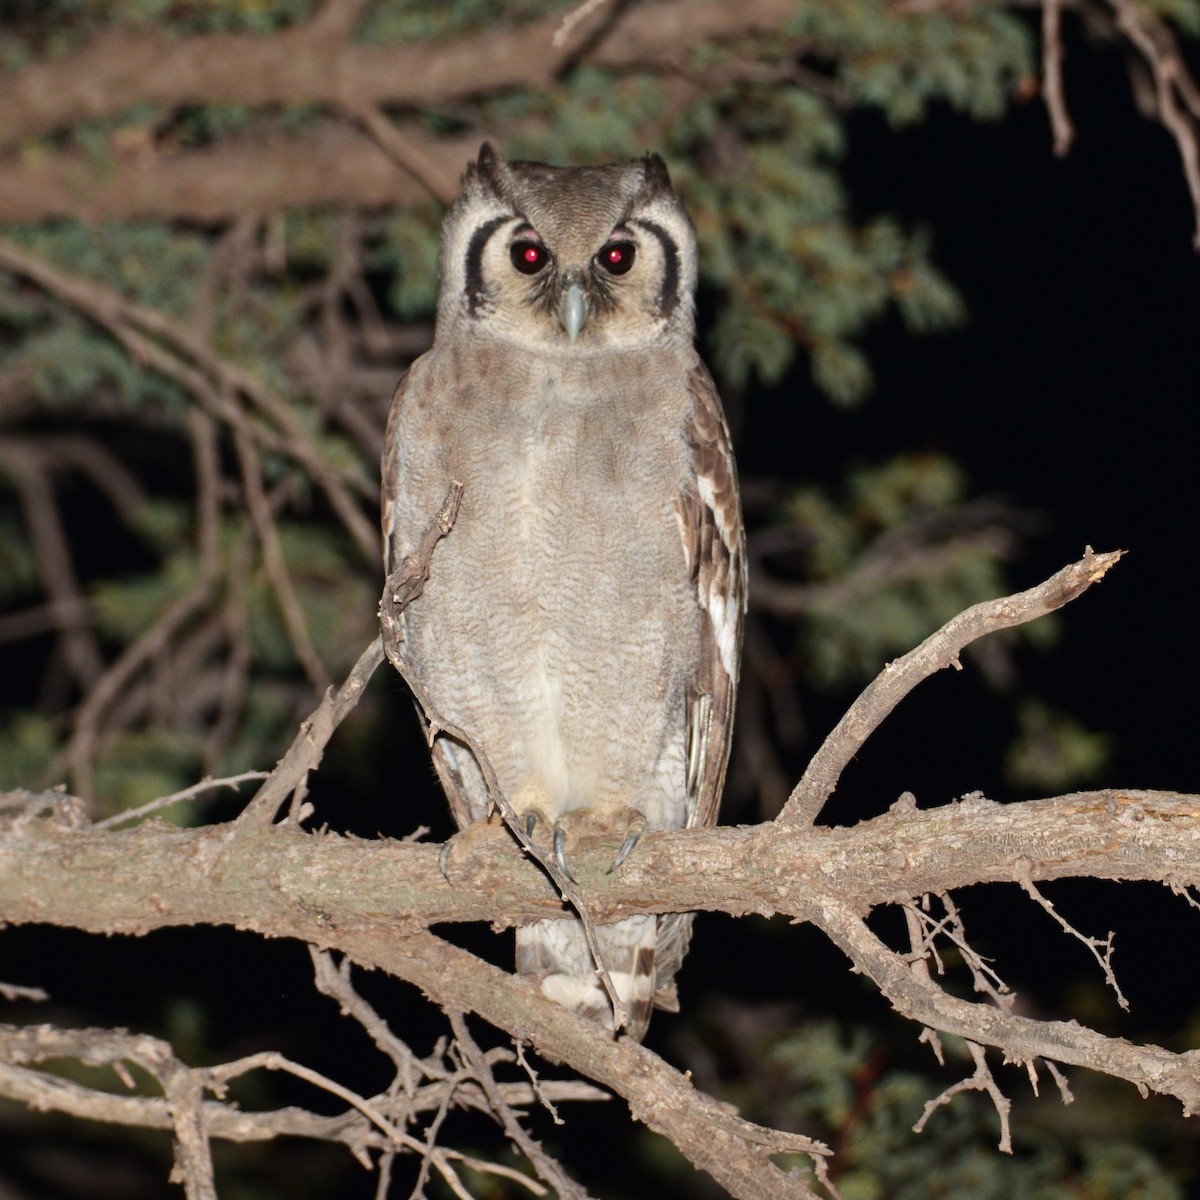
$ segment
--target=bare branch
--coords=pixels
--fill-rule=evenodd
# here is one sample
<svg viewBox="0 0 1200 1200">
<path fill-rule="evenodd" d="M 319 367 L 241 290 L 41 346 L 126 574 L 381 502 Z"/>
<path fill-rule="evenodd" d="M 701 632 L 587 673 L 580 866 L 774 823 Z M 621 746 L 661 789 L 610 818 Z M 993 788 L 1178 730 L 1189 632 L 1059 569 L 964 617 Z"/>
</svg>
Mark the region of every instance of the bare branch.
<svg viewBox="0 0 1200 1200">
<path fill-rule="evenodd" d="M 177 382 L 205 409 L 259 445 L 291 457 L 309 472 L 369 563 L 377 561 L 378 536 L 350 491 L 375 501 L 378 489 L 354 471 L 329 466 L 314 439 L 305 431 L 286 403 L 248 371 L 221 358 L 181 324 L 157 311 L 128 300 L 115 291 L 61 272 L 15 245 L 0 239 L 0 267 L 32 282 L 99 326 L 126 348 L 134 360 Z M 244 397 L 270 424 L 251 420 L 237 400 Z"/>
<path fill-rule="evenodd" d="M 303 724 L 288 750 L 243 812 L 237 819 L 238 823 L 268 825 L 274 820 L 280 806 L 294 790 L 302 785 L 308 773 L 318 767 L 329 739 L 339 724 L 356 705 L 372 675 L 384 657 L 382 642 L 377 638 L 362 653 L 336 694 L 330 687 L 318 706 Z"/>
<path fill-rule="evenodd" d="M 1063 569 L 1040 585 L 1025 592 L 976 605 L 957 615 L 908 654 L 886 665 L 883 671 L 861 694 L 818 750 L 776 820 L 779 825 L 811 826 L 835 788 L 842 772 L 871 734 L 905 696 L 927 677 L 949 666 L 961 669 L 958 655 L 966 645 L 990 633 L 1032 621 L 1071 602 L 1102 577 L 1123 556 L 1121 551 L 1096 554 L 1088 547 L 1082 560 Z"/>
<path fill-rule="evenodd" d="M 1112 957 L 1115 947 L 1115 934 L 1111 931 L 1102 939 L 1089 937 L 1082 934 L 1060 915 L 1054 905 L 1042 895 L 1025 873 L 1019 880 L 1024 891 L 1057 922 L 1062 929 L 1085 945 L 1096 960 L 1104 975 L 1105 982 L 1115 993 L 1118 1003 L 1123 1010 L 1128 1011 L 1130 1006 L 1117 981 L 1112 966 Z"/>
<path fill-rule="evenodd" d="M 368 105 L 348 111 L 358 121 L 392 162 L 409 175 L 435 199 L 446 205 L 450 204 L 458 193 L 457 177 L 449 172 L 417 139 L 405 136 L 388 118 L 379 107 Z"/>
<path fill-rule="evenodd" d="M 261 771 L 249 771 L 232 776 L 216 779 L 207 777 L 196 784 L 166 796 L 160 797 L 136 808 L 123 810 L 105 819 L 95 822 L 93 827 L 98 830 L 113 828 L 145 817 L 181 802 L 223 787 L 228 787 L 236 790 L 242 783 L 268 778 L 268 773 Z"/>
<path fill-rule="evenodd" d="M 971 1076 L 952 1085 L 926 1104 L 921 1117 L 913 1127 L 913 1132 L 922 1133 L 930 1117 L 936 1109 L 948 1103 L 956 1095 L 964 1091 L 975 1090 L 986 1092 L 992 1100 L 1000 1119 L 1001 1133 L 998 1147 L 1003 1153 L 1012 1154 L 1011 1132 L 1009 1118 L 1012 1103 L 1000 1090 L 987 1064 L 984 1048 L 968 1040 L 965 1044 L 976 1065 L 976 1070 Z"/>
<path fill-rule="evenodd" d="M 1192 202 L 1196 225 L 1193 246 L 1200 251 L 1200 145 L 1197 138 L 1197 124 L 1200 120 L 1200 92 L 1187 67 L 1171 30 L 1162 20 L 1132 0 L 1109 0 L 1116 13 L 1116 24 L 1130 39 L 1142 55 L 1153 76 L 1159 120 L 1175 140 Z"/>
<path fill-rule="evenodd" d="M 561 1200 L 588 1200 L 588 1193 L 566 1173 L 563 1167 L 534 1140 L 522 1126 L 518 1117 L 504 1100 L 486 1058 L 472 1037 L 461 1013 L 450 1011 L 448 1016 L 457 1042 L 466 1062 L 491 1103 L 492 1112 L 500 1122 L 510 1140 L 529 1160 L 542 1178 L 556 1190 Z"/>
<path fill-rule="evenodd" d="M 312 643 L 303 611 L 284 556 L 277 528 L 271 514 L 262 478 L 261 462 L 251 440 L 242 430 L 234 430 L 234 440 L 240 465 L 244 499 L 262 551 L 265 570 L 278 604 L 288 636 L 298 660 L 314 689 L 320 693 L 330 687 L 329 674 Z"/>
<path fill-rule="evenodd" d="M 0 145 L 13 146 L 30 137 L 146 104 L 167 107 L 212 101 L 257 106 L 316 104 L 337 109 L 361 109 L 368 106 L 426 107 L 505 88 L 544 84 L 551 80 L 572 47 L 554 44 L 563 16 L 554 13 L 534 22 L 497 21 L 480 32 L 433 41 L 379 47 L 328 34 L 321 20 L 265 38 L 250 34 L 226 34 L 178 38 L 141 33 L 115 32 L 99 37 L 74 54 L 37 63 L 9 75 L 0 98 Z M 787 0 L 744 0 L 737 5 L 714 5 L 698 0 L 658 0 L 626 9 L 615 24 L 620 33 L 589 49 L 589 61 L 614 67 L 674 60 L 684 47 L 776 28 L 793 15 Z"/>
</svg>

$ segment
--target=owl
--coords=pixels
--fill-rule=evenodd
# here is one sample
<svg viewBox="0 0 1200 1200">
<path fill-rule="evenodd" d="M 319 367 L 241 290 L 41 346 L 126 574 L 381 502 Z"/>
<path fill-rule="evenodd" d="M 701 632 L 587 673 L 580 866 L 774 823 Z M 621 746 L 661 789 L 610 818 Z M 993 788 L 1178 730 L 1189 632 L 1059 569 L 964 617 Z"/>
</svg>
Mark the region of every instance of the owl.
<svg viewBox="0 0 1200 1200">
<path fill-rule="evenodd" d="M 456 523 L 434 555 L 425 588 L 403 613 L 404 657 L 441 715 L 461 728 L 482 752 L 526 828 L 549 835 L 563 869 L 564 832 L 576 821 L 613 836 L 617 865 L 643 832 L 709 825 L 716 817 L 729 752 L 746 598 L 746 555 L 734 461 L 719 397 L 693 345 L 697 250 L 694 228 L 658 155 L 625 163 L 573 168 L 506 160 L 487 143 L 469 168 L 443 228 L 435 338 L 397 388 L 388 423 L 383 469 L 383 527 L 389 572 L 409 555 L 455 479 L 464 486 Z M 690 940 L 691 914 L 635 915 L 596 929 L 600 952 L 635 1039 L 643 1036 L 653 1007 L 677 1010 L 674 978 Z M 516 931 L 516 965 L 553 1001 L 611 1027 L 614 1016 L 577 918 L 543 920 Z M 443 737 L 433 744 L 434 764 L 459 827 L 487 818 L 488 797 L 480 766 L 465 745 Z"/>
</svg>

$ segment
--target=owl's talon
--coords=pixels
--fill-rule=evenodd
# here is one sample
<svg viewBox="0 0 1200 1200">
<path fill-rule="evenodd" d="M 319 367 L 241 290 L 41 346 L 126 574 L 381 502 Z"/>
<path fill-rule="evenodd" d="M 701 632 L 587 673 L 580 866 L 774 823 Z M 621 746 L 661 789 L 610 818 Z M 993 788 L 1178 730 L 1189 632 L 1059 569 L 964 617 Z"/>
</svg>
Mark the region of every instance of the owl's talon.
<svg viewBox="0 0 1200 1200">
<path fill-rule="evenodd" d="M 606 871 L 606 875 L 611 875 L 625 862 L 647 827 L 644 817 L 639 817 L 631 825 L 623 842 L 612 864 Z"/>
<path fill-rule="evenodd" d="M 565 831 L 560 822 L 555 824 L 552 841 L 555 861 L 565 877 L 574 885 L 578 882 L 570 870 L 565 860 Z"/>
<path fill-rule="evenodd" d="M 534 812 L 529 812 L 524 819 L 523 826 L 527 837 L 531 840 L 537 823 L 537 814 Z"/>
</svg>

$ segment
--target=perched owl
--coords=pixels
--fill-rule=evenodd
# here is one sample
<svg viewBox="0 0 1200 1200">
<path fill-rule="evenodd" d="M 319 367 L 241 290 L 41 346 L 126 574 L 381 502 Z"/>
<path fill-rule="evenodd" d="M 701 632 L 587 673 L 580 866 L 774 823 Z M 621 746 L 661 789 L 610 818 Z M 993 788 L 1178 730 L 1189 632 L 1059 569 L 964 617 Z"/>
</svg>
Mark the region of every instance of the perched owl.
<svg viewBox="0 0 1200 1200">
<path fill-rule="evenodd" d="M 710 824 L 715 821 L 729 750 L 746 597 L 744 536 L 730 438 L 713 384 L 693 346 L 697 250 L 694 230 L 659 157 L 579 169 L 505 160 L 485 143 L 444 223 L 436 337 L 398 386 L 388 425 L 383 472 L 383 525 L 389 571 L 409 555 L 455 479 L 465 485 L 457 522 L 432 559 L 431 577 L 403 615 L 404 655 L 442 716 L 461 727 L 489 759 L 501 787 L 529 829 L 552 830 L 561 862 L 564 829 L 586 809 L 591 829 L 611 829 L 621 860 L 641 833 Z M 602 957 L 630 1019 L 628 1034 L 642 1037 L 652 1008 L 677 1009 L 673 979 L 690 940 L 691 914 L 637 915 L 597 929 Z M 517 964 L 554 1001 L 604 1023 L 614 1020 L 577 918 L 545 920 L 517 931 Z M 442 737 L 433 746 L 436 768 L 460 828 L 486 816 L 487 796 L 479 766 L 464 745 Z"/>
</svg>

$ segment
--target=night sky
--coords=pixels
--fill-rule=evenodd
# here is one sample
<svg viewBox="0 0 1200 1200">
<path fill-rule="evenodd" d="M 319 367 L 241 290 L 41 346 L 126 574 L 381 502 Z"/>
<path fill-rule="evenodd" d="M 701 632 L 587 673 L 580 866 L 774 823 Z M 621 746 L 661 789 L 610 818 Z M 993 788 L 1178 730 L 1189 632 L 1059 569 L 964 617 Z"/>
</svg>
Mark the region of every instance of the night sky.
<svg viewBox="0 0 1200 1200">
<path fill-rule="evenodd" d="M 1036 98 L 993 125 L 939 109 L 928 124 L 897 135 L 876 115 L 854 119 L 848 177 L 858 217 L 893 212 L 909 226 L 932 229 L 935 260 L 963 292 L 971 317 L 966 330 L 914 338 L 893 317 L 865 339 L 877 377 L 876 393 L 859 410 L 839 411 L 802 388 L 799 404 L 750 408 L 742 466 L 793 478 L 837 480 L 852 460 L 881 461 L 902 449 L 943 451 L 966 466 L 973 494 L 999 495 L 1040 518 L 1009 574 L 1015 587 L 1030 587 L 1092 547 L 1130 551 L 1103 582 L 1061 613 L 1059 646 L 1021 658 L 1033 691 L 1116 738 L 1110 784 L 1200 792 L 1200 766 L 1193 743 L 1191 703 L 1200 636 L 1194 614 L 1196 583 L 1196 382 L 1200 374 L 1200 259 L 1192 249 L 1193 215 L 1174 144 L 1161 127 L 1137 115 L 1120 56 L 1091 46 L 1069 45 L 1065 83 L 1078 134 L 1069 158 L 1054 158 L 1045 109 Z M 913 747 L 912 774 L 896 772 L 896 782 L 931 804 L 991 783 L 999 764 L 965 758 L 954 775 L 928 770 L 931 747 L 974 740 L 961 683 L 947 677 L 922 685 L 937 697 L 912 696 L 890 721 L 907 725 L 895 748 Z M 922 775 L 936 788 L 922 796 Z"/>
</svg>

